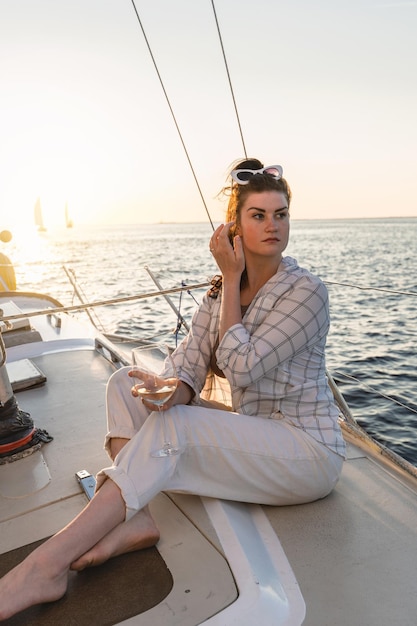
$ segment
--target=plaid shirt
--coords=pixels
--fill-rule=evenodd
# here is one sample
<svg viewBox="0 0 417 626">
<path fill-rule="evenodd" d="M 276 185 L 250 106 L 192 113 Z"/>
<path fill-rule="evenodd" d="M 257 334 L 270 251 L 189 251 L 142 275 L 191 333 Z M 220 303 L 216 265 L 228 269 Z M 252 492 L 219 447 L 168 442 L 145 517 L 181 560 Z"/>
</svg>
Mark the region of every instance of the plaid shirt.
<svg viewBox="0 0 417 626">
<path fill-rule="evenodd" d="M 200 397 L 224 401 L 230 395 L 232 411 L 262 418 L 283 419 L 308 433 L 315 439 L 340 455 L 345 455 L 345 446 L 338 422 L 339 413 L 328 385 L 325 368 L 325 346 L 329 325 L 328 291 L 320 279 L 299 267 L 295 259 L 286 256 L 280 265 L 278 272 L 261 288 L 251 303 L 242 320 L 228 329 L 217 348 L 216 355 L 218 367 L 223 371 L 229 385 L 209 371 L 211 356 L 217 341 L 220 316 L 221 294 L 215 299 L 206 294 L 200 306 L 194 314 L 190 331 L 174 353 L 179 378 L 191 386 L 195 393 L 193 403 L 198 404 Z"/>
</svg>

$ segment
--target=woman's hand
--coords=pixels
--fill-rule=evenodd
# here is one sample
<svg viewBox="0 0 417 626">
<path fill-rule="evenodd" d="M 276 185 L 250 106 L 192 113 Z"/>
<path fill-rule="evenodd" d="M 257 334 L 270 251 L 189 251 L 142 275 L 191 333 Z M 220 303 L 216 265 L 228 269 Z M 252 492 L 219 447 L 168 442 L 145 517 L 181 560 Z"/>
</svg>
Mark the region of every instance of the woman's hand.
<svg viewBox="0 0 417 626">
<path fill-rule="evenodd" d="M 222 295 L 219 328 L 219 340 L 221 341 L 227 330 L 236 324 L 241 323 L 242 319 L 240 301 L 240 287 L 241 277 L 245 267 L 245 259 L 241 237 L 236 235 L 233 240 L 233 247 L 230 242 L 229 234 L 234 222 L 230 222 L 226 224 L 219 226 L 214 233 L 210 241 L 210 249 L 222 273 L 223 278 L 222 287 Z"/>
<path fill-rule="evenodd" d="M 155 376 L 136 367 L 128 372 L 128 376 L 132 378 L 138 380 L 133 380 L 134 384 L 131 389 L 131 394 L 135 397 L 139 397 L 140 393 L 138 391 L 141 387 L 148 386 L 150 382 L 151 387 L 155 387 L 155 379 L 162 380 L 164 379 Z"/>
<path fill-rule="evenodd" d="M 210 240 L 209 248 L 214 257 L 225 280 L 236 278 L 240 279 L 241 275 L 245 268 L 245 260 L 242 243 L 240 236 L 236 235 L 233 240 L 233 246 L 231 245 L 229 235 L 231 229 L 235 222 L 230 222 L 218 227 L 213 234 Z"/>
<path fill-rule="evenodd" d="M 173 395 L 161 406 L 155 405 L 151 400 L 144 397 L 141 398 L 143 404 L 152 411 L 163 411 L 168 409 L 177 404 L 188 404 L 194 396 L 194 392 L 188 384 L 180 380 L 178 380 L 177 386 Z M 138 370 L 131 370 L 127 373 L 131 378 L 135 378 L 142 381 L 146 378 L 147 374 Z M 131 391 L 132 396 L 136 398 L 141 395 L 138 391 L 143 384 L 138 382 L 132 386 Z M 168 382 L 171 379 L 167 379 Z"/>
</svg>

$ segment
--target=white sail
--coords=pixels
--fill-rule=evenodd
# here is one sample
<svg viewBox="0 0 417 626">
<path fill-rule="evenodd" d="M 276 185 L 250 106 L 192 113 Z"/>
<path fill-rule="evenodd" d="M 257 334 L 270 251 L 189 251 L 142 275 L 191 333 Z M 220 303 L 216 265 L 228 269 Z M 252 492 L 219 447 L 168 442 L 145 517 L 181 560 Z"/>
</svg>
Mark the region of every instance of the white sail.
<svg viewBox="0 0 417 626">
<path fill-rule="evenodd" d="M 43 221 L 42 210 L 40 200 L 40 198 L 38 198 L 35 204 L 34 211 L 34 218 L 36 227 L 39 232 L 43 232 L 46 231 L 46 228 Z"/>
<path fill-rule="evenodd" d="M 65 206 L 65 223 L 67 228 L 72 228 L 73 226 L 73 222 L 69 214 L 68 207 L 67 203 Z"/>
</svg>

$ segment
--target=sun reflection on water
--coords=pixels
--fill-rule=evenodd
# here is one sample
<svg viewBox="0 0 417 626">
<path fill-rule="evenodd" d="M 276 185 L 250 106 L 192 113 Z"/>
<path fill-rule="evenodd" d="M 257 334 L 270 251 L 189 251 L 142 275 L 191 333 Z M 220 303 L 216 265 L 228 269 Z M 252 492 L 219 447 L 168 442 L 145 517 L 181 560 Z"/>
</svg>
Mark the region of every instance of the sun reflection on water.
<svg viewBox="0 0 417 626">
<path fill-rule="evenodd" d="M 22 290 L 48 289 L 47 279 L 51 271 L 51 265 L 58 263 L 59 259 L 54 251 L 55 246 L 51 246 L 52 236 L 49 232 L 37 232 L 36 227 L 30 227 L 25 225 L 21 225 L 13 229 L 12 233 L 13 237 L 10 242 L 1 244 L 0 251 L 7 255 L 13 264 L 15 271 L 18 288 Z"/>
</svg>

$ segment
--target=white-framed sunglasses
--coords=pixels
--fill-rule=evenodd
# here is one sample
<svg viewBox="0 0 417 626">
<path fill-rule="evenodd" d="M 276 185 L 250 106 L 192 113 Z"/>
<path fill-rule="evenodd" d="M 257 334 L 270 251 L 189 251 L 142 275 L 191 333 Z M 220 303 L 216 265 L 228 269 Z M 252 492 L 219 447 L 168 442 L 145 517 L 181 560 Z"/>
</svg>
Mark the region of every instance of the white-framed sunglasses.
<svg viewBox="0 0 417 626">
<path fill-rule="evenodd" d="M 266 174 L 270 175 L 277 180 L 281 179 L 283 174 L 283 170 L 282 166 L 278 165 L 274 165 L 270 166 L 267 166 L 263 168 L 255 170 L 249 169 L 236 169 L 231 172 L 231 176 L 234 181 L 241 185 L 246 185 L 249 181 L 252 176 L 258 174 Z"/>
</svg>

